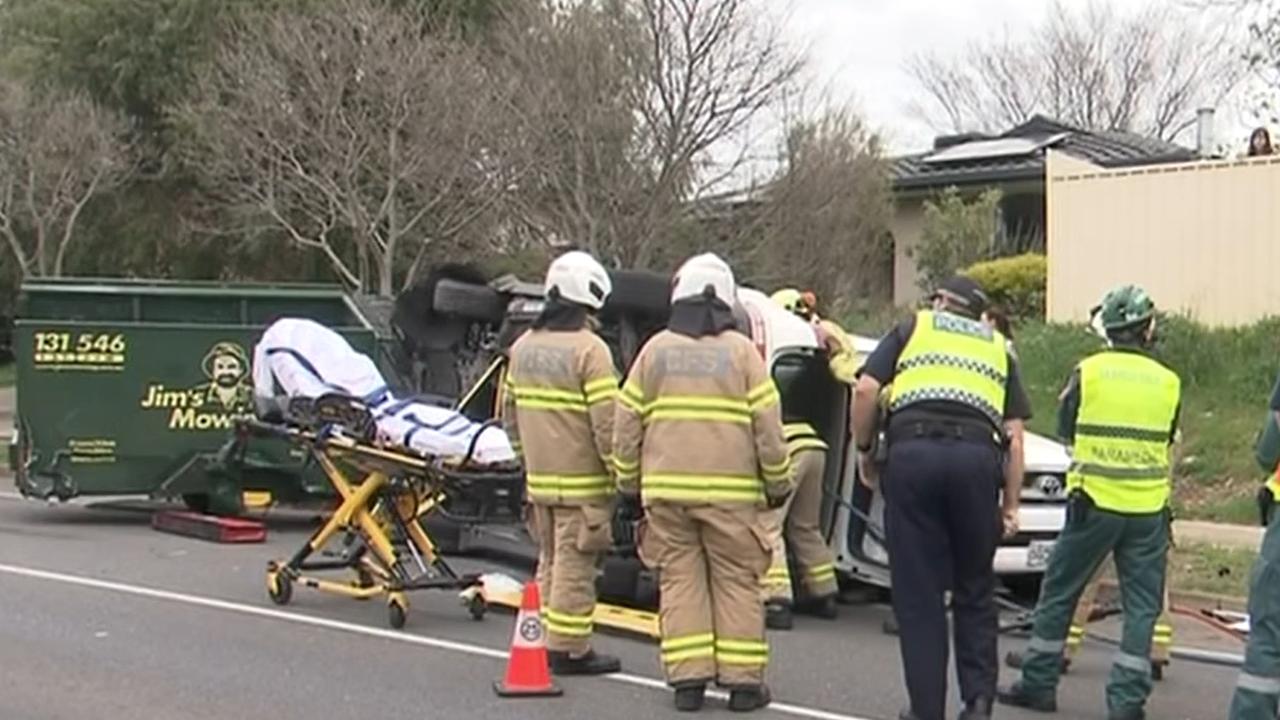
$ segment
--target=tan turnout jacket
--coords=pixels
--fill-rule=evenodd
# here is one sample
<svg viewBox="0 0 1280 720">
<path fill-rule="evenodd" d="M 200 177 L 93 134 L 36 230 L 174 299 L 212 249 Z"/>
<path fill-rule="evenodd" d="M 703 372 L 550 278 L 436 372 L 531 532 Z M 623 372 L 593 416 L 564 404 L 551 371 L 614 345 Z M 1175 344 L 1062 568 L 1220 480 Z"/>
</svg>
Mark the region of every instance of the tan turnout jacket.
<svg viewBox="0 0 1280 720">
<path fill-rule="evenodd" d="M 787 493 L 791 485 L 791 473 L 780 413 L 779 394 L 752 342 L 735 330 L 695 339 L 667 330 L 655 335 L 642 349 L 632 367 L 618 400 L 613 449 L 619 487 L 625 492 L 634 492 L 638 484 L 646 505 L 655 500 L 687 504 L 762 504 L 766 493 L 775 497 Z"/>
<path fill-rule="evenodd" d="M 615 399 L 618 393 L 618 379 L 607 344 L 587 329 L 576 331 L 534 330 L 527 331 L 512 346 L 505 384 L 502 418 L 516 451 L 523 456 L 529 500 L 541 504 L 575 506 L 608 502 L 614 494 L 611 447 Z"/>
</svg>

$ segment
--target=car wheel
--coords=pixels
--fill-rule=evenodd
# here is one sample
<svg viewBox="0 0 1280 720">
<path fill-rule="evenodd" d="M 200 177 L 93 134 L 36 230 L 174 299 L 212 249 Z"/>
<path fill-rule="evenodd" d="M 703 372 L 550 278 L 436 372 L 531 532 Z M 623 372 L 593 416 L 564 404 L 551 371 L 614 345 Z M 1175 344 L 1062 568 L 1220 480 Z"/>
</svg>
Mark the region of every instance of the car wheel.
<svg viewBox="0 0 1280 720">
<path fill-rule="evenodd" d="M 506 304 L 501 294 L 486 285 L 471 284 L 453 280 L 443 279 L 436 284 L 433 295 L 432 309 L 437 313 L 481 322 L 500 323 L 504 317 Z"/>
<path fill-rule="evenodd" d="M 604 310 L 625 313 L 634 313 L 662 317 L 670 312 L 670 278 L 664 275 L 648 271 L 632 270 L 618 270 L 609 273 L 613 288 Z"/>
</svg>

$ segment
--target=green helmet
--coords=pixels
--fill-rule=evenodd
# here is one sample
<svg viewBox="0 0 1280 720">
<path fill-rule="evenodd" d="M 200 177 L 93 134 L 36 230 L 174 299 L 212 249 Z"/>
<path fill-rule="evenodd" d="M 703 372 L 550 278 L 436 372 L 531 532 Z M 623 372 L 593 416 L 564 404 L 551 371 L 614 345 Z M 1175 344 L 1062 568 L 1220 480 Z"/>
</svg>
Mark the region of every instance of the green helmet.
<svg viewBox="0 0 1280 720">
<path fill-rule="evenodd" d="M 1154 317 L 1155 305 L 1144 289 L 1134 285 L 1125 285 L 1109 291 L 1095 310 L 1100 316 L 1101 325 L 1106 331 L 1123 329 L 1139 325 Z"/>
</svg>

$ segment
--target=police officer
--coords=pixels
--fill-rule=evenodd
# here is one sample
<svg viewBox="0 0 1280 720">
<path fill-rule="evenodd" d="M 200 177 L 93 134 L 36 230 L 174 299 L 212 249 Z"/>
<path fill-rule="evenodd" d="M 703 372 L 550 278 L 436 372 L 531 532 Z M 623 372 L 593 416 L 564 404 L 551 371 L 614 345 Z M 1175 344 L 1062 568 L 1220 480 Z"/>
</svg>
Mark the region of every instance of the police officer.
<svg viewBox="0 0 1280 720">
<path fill-rule="evenodd" d="M 1029 403 L 1002 335 L 980 319 L 988 299 L 979 284 L 960 276 L 944 282 L 931 297 L 932 309 L 921 311 L 888 333 L 867 360 L 858 380 L 853 416 L 863 483 L 873 486 L 880 471 L 871 453 L 880 387 L 890 383 L 883 486 L 893 605 L 911 708 L 900 715 L 903 720 L 944 720 L 948 647 L 944 592 L 951 589 L 957 669 L 963 703 L 962 720 L 989 719 L 998 674 L 994 555 L 1002 533 L 1015 533 L 1023 468 L 1022 449 L 1023 421 L 1030 417 Z M 1003 479 L 1003 515 L 1000 502 Z"/>
<path fill-rule="evenodd" d="M 1238 677 L 1229 712 L 1229 720 L 1274 720 L 1280 710 L 1280 522 L 1276 521 L 1276 506 L 1280 501 L 1280 466 L 1272 477 L 1259 491 L 1258 498 L 1261 524 L 1266 528 L 1259 554 L 1251 573 L 1248 609 L 1250 627 L 1243 668 Z M 1280 382 L 1276 383 L 1270 405 L 1274 418 L 1271 422 L 1280 423 Z"/>
<path fill-rule="evenodd" d="M 611 448 L 618 380 L 609 347 L 588 328 L 590 314 L 600 310 L 612 289 L 607 271 L 590 255 L 575 250 L 558 257 L 549 267 L 545 281 L 546 306 L 531 328 L 511 346 L 503 416 L 514 446 L 523 454 L 531 512 L 529 527 L 539 547 L 538 578 L 547 633 L 550 670 L 561 675 L 601 674 L 619 671 L 619 659 L 594 652 L 590 644 L 596 598 L 595 579 L 599 555 L 610 548 L 614 489 Z"/>
<path fill-rule="evenodd" d="M 1050 558 L 1019 682 L 999 692 L 1000 703 L 1049 712 L 1056 711 L 1056 691 L 1071 614 L 1086 583 L 1107 554 L 1114 554 L 1124 609 L 1124 625 L 1120 650 L 1113 662 L 1106 693 L 1109 720 L 1142 720 L 1152 685 L 1151 649 L 1153 633 L 1162 605 L 1170 532 L 1171 446 L 1175 439 L 1181 392 L 1179 376 L 1146 354 L 1155 333 L 1154 305 L 1143 289 L 1125 285 L 1108 293 L 1094 315 L 1108 338 L 1109 348 L 1081 361 L 1072 377 L 1059 410 L 1059 434 L 1072 447 L 1072 464 L 1068 474 L 1068 520 Z"/>
<path fill-rule="evenodd" d="M 768 705 L 771 696 L 764 680 L 768 656 L 760 584 L 770 561 L 771 546 L 760 516 L 766 509 L 781 507 L 791 490 L 790 468 L 781 419 L 779 394 L 751 340 L 734 329 L 735 281 L 729 266 L 713 254 L 691 257 L 674 275 L 669 327 L 650 339 L 636 357 L 619 397 L 614 446 L 619 489 L 626 495 L 641 494 L 648 525 L 638 544 L 643 562 L 658 571 L 660 586 L 661 659 L 679 711 L 693 711 L 702 707 L 706 685 L 713 681 L 730 690 L 729 708 L 746 712 Z"/>
</svg>

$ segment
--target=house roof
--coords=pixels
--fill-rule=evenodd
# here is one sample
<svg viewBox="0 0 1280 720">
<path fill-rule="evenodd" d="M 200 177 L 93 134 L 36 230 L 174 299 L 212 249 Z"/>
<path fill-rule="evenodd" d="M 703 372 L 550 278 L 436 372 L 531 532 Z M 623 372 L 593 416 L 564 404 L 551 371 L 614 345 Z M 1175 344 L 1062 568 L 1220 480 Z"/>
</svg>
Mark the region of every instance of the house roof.
<svg viewBox="0 0 1280 720">
<path fill-rule="evenodd" d="M 1106 168 L 1189 161 L 1197 157 L 1194 151 L 1172 143 L 1128 132 L 1110 131 L 1084 131 L 1038 114 L 1020 125 L 998 136 L 967 135 L 954 138 L 954 144 L 941 145 L 929 151 L 895 158 L 891 161 L 893 188 L 898 191 L 1043 179 L 1046 150 L 1052 148 Z"/>
</svg>

